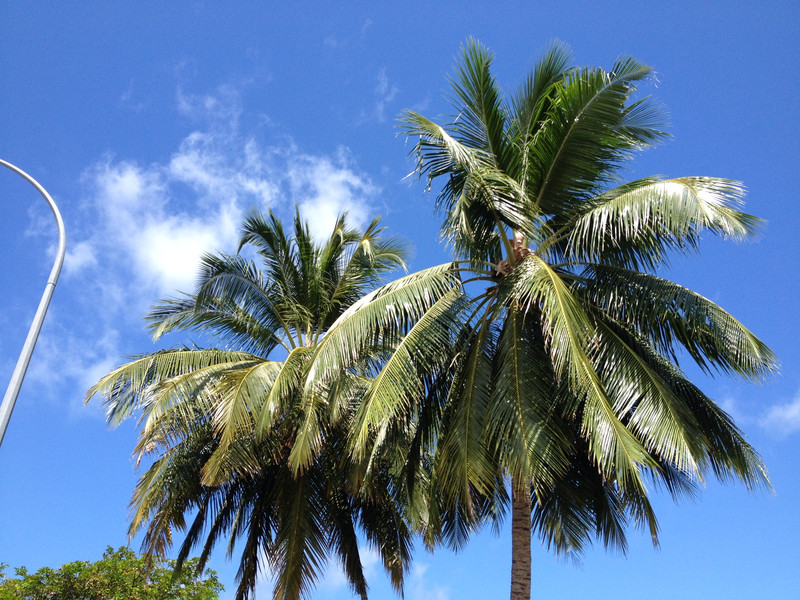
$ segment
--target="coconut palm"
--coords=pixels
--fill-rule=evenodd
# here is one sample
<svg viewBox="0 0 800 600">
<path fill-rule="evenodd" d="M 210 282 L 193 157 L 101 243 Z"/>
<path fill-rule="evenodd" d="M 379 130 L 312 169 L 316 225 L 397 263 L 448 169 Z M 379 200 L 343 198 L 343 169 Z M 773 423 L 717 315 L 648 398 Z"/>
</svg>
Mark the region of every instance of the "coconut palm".
<svg viewBox="0 0 800 600">
<path fill-rule="evenodd" d="M 329 239 L 317 245 L 298 214 L 290 234 L 272 213 L 267 217 L 254 213 L 245 220 L 240 246 L 255 251 L 257 260 L 225 255 L 205 255 L 195 293 L 157 305 L 148 317 L 155 339 L 171 331 L 194 331 L 216 346 L 209 348 L 181 347 L 142 356 L 110 372 L 87 392 L 87 400 L 97 394 L 103 396 L 110 424 L 138 415 L 141 428 L 134 456 L 153 461 L 139 480 L 132 499 L 131 537 L 143 531 L 143 549 L 151 554 L 164 554 L 172 544 L 176 530 L 186 532 L 177 557 L 181 565 L 194 547 L 201 547 L 201 571 L 217 542 L 227 540 L 228 556 L 240 549 L 237 599 L 251 596 L 260 570 L 274 574 L 274 598 L 295 599 L 309 592 L 330 554 L 338 558 L 354 592 L 366 599 L 367 587 L 358 550 L 358 529 L 379 555 L 398 591 L 410 559 L 410 534 L 400 490 L 388 462 L 370 464 L 370 480 L 376 484 L 368 492 L 362 491 L 363 470 L 345 451 L 349 421 L 369 375 L 370 363 L 381 359 L 382 340 L 372 340 L 346 370 L 313 386 L 313 394 L 304 391 L 313 355 L 335 321 L 387 273 L 403 266 L 404 245 L 386 236 L 376 220 L 362 233 L 348 226 L 344 216 L 339 218 Z"/>
<path fill-rule="evenodd" d="M 618 174 L 635 152 L 663 141 L 660 107 L 648 98 L 633 99 L 638 84 L 650 77 L 650 68 L 630 58 L 619 59 L 610 70 L 571 67 L 567 47 L 555 42 L 513 96 L 505 98 L 491 72 L 492 55 L 476 41 L 468 41 L 452 84 L 456 117 L 442 126 L 410 110 L 401 117 L 405 133 L 415 139 L 416 173 L 431 183 L 442 181 L 435 203 L 444 217 L 442 231 L 457 259 L 440 270 L 441 277 L 459 273 L 461 286 L 444 288 L 421 317 L 403 321 L 402 342 L 376 373 L 354 413 L 349 440 L 352 458 L 376 460 L 400 447 L 409 455 L 405 473 L 423 473 L 428 503 L 421 524 L 428 542 L 462 545 L 476 526 L 511 509 L 512 555 L 511 599 L 530 598 L 530 543 L 532 530 L 560 553 L 578 553 L 595 538 L 624 550 L 628 523 L 644 526 L 657 544 L 657 524 L 647 484 L 678 497 L 692 493 L 709 475 L 741 481 L 749 488 L 769 485 L 764 464 L 730 418 L 683 374 L 679 361 L 691 359 L 707 372 L 722 372 L 758 381 L 777 368 L 771 350 L 723 309 L 695 292 L 656 275 L 671 254 L 694 252 L 704 230 L 736 241 L 754 236 L 761 221 L 741 211 L 742 184 L 714 177 L 646 178 L 622 184 Z M 370 314 L 368 297 L 357 307 L 364 319 Z M 377 329 L 395 334 L 396 323 L 385 322 Z M 348 326 L 357 330 L 358 314 L 353 314 Z"/>
</svg>

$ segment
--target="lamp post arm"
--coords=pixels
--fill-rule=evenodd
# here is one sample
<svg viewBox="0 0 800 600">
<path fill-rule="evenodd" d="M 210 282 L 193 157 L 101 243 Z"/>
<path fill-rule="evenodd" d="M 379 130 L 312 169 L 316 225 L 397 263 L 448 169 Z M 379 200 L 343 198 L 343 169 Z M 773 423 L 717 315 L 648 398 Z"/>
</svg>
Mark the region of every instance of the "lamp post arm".
<svg viewBox="0 0 800 600">
<path fill-rule="evenodd" d="M 66 243 L 64 226 L 62 218 L 57 206 L 45 189 L 32 177 L 17 167 L 1 159 L 0 164 L 20 175 L 32 185 L 45 198 L 53 213 L 57 224 L 59 238 L 55 261 L 49 277 L 46 284 L 45 289 L 7 389 L 0 408 L 0 445 L 1 445 L 15 404 L 37 340 L 64 261 Z"/>
</svg>

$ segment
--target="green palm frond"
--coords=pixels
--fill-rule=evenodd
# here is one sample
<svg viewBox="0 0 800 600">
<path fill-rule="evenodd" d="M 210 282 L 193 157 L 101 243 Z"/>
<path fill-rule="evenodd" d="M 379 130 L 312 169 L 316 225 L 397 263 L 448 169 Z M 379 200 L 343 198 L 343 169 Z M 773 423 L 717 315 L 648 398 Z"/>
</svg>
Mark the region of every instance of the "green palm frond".
<svg viewBox="0 0 800 600">
<path fill-rule="evenodd" d="M 509 150 L 505 136 L 506 120 L 506 112 L 503 106 L 501 92 L 490 70 L 493 56 L 486 48 L 474 39 L 468 39 L 462 50 L 462 59 L 451 82 L 453 90 L 452 104 L 458 113 L 453 122 L 452 127 L 461 143 L 471 148 L 484 148 L 500 171 L 505 165 L 504 159 Z"/>
<path fill-rule="evenodd" d="M 555 87 L 559 84 L 570 69 L 569 63 L 572 53 L 565 44 L 556 40 L 550 44 L 537 63 L 533 72 L 528 76 L 512 98 L 511 114 L 513 119 L 509 125 L 509 137 L 515 142 L 516 150 L 511 157 L 515 162 L 514 168 L 508 172 L 527 174 L 528 158 L 527 147 L 533 137 L 546 123 L 546 115 L 551 108 L 555 94 Z"/>
<path fill-rule="evenodd" d="M 602 323 L 597 323 L 598 341 L 598 351 L 594 358 L 601 378 L 613 399 L 615 412 L 628 428 L 646 447 L 648 452 L 693 479 L 702 480 L 702 468 L 697 464 L 698 456 L 702 456 L 704 434 L 693 414 L 673 388 L 649 362 L 648 349 Z"/>
<path fill-rule="evenodd" d="M 305 595 L 317 580 L 326 563 L 326 518 L 328 512 L 323 501 L 324 495 L 323 483 L 318 472 L 310 470 L 286 482 L 285 487 L 279 491 L 282 508 L 275 539 L 274 556 L 274 566 L 279 565 L 273 593 L 275 599 L 299 598 Z"/>
<path fill-rule="evenodd" d="M 630 183 L 605 193 L 579 207 L 580 213 L 570 227 L 569 239 L 565 252 L 568 258 L 579 261 L 588 261 L 640 268 L 652 269 L 666 262 L 670 251 L 696 250 L 701 231 L 706 230 L 735 239 L 751 237 L 757 233 L 761 220 L 738 210 L 745 189 L 739 182 L 709 177 L 687 177 L 669 180 L 646 179 Z"/>
<path fill-rule="evenodd" d="M 149 390 L 160 383 L 207 368 L 220 366 L 224 368 L 245 363 L 249 364 L 260 359 L 250 353 L 211 349 L 201 350 L 184 348 L 175 350 L 165 350 L 142 356 L 113 370 L 102 378 L 87 391 L 85 398 L 86 403 L 95 396 L 102 396 L 109 423 L 115 426 L 144 407 L 149 398 Z"/>
<path fill-rule="evenodd" d="M 271 388 L 266 395 L 258 413 L 255 430 L 259 440 L 269 433 L 278 417 L 289 412 L 292 407 L 293 399 L 298 393 L 304 382 L 307 365 L 313 349 L 305 347 L 298 347 L 293 349 L 282 363 Z"/>
<path fill-rule="evenodd" d="M 683 348 L 702 369 L 709 371 L 713 368 L 758 382 L 778 370 L 778 362 L 773 352 L 759 339 L 730 314 L 706 298 L 680 285 L 653 275 L 616 267 L 592 266 L 587 292 L 592 302 L 606 314 L 647 338 L 661 352 L 678 363 L 678 347 Z"/>
<path fill-rule="evenodd" d="M 442 433 L 438 441 L 433 475 L 446 498 L 446 504 L 455 505 L 464 513 L 466 522 L 478 523 L 479 514 L 475 504 L 474 492 L 489 498 L 497 482 L 499 472 L 486 445 L 484 426 L 491 403 L 492 350 L 496 342 L 496 333 L 491 325 L 485 322 L 475 330 L 464 332 L 466 339 L 460 341 L 457 347 L 464 349 L 452 381 L 448 401 L 442 419 Z"/>
<path fill-rule="evenodd" d="M 453 339 L 453 329 L 459 325 L 457 311 L 463 300 L 463 292 L 458 288 L 453 288 L 438 299 L 414 324 L 404 336 L 382 368 L 372 381 L 368 393 L 360 400 L 351 428 L 352 449 L 357 460 L 363 457 L 371 433 L 377 430 L 385 430 L 390 423 L 400 420 L 417 398 L 425 396 L 424 382 L 419 373 L 433 371 L 449 358 Z M 381 435 L 374 442 L 380 446 Z"/>
<path fill-rule="evenodd" d="M 400 116 L 401 131 L 408 136 L 420 138 L 412 150 L 412 155 L 416 155 L 417 159 L 416 173 L 420 176 L 427 176 L 428 184 L 441 175 L 457 176 L 461 172 L 469 172 L 478 168 L 491 165 L 491 158 L 482 147 L 472 147 L 455 138 L 443 127 L 412 111 L 406 111 Z M 446 200 L 452 200 L 453 195 L 439 197 L 442 203 L 438 207 L 447 211 L 452 204 Z"/>
<path fill-rule="evenodd" d="M 615 548 L 623 553 L 628 550 L 626 527 L 632 524 L 639 528 L 647 530 L 654 546 L 658 546 L 659 525 L 652 505 L 645 490 L 621 487 L 618 483 L 608 479 L 593 466 L 586 441 L 577 437 L 569 469 L 550 486 L 541 486 L 533 493 L 533 528 L 542 538 L 545 544 L 561 555 L 579 559 L 593 539 L 600 539 L 606 547 Z"/>
<path fill-rule="evenodd" d="M 722 481 L 741 481 L 748 489 L 765 488 L 770 489 L 771 485 L 764 462 L 729 416 L 710 398 L 679 372 L 675 366 L 658 354 L 654 353 L 647 357 L 653 367 L 670 386 L 692 414 L 697 423 L 701 437 L 691 441 L 701 446 L 701 451 L 694 457 L 704 473 L 709 471 Z M 657 482 L 666 484 L 671 492 L 683 493 L 685 491 L 673 486 L 682 482 L 667 481 L 663 478 L 663 474 L 671 475 L 663 464 Z"/>
<path fill-rule="evenodd" d="M 590 319 L 559 274 L 533 253 L 514 272 L 512 295 L 524 306 L 540 306 L 542 322 L 546 337 L 546 345 L 557 378 L 565 378 L 573 393 L 582 402 L 583 432 L 589 439 L 589 449 L 598 465 L 604 472 L 616 474 L 627 487 L 642 489 L 641 468 L 653 464 L 640 442 L 628 431 L 615 412 L 613 402 L 590 358 L 591 351 L 596 339 L 596 333 Z"/>
<path fill-rule="evenodd" d="M 173 445 L 171 449 L 149 467 L 137 484 L 131 502 L 131 521 L 129 531 L 131 538 L 144 528 L 144 546 L 150 553 L 163 554 L 172 543 L 173 531 L 185 529 L 185 511 L 195 506 L 197 499 L 206 497 L 198 475 L 206 458 L 210 455 L 211 449 L 209 443 L 213 435 L 210 425 L 196 427 L 190 436 L 181 442 Z"/>
<path fill-rule="evenodd" d="M 347 248 L 334 255 L 327 250 L 335 245 L 331 243 L 324 247 L 320 261 L 323 273 L 330 273 L 328 278 L 333 291 L 329 293 L 332 310 L 328 311 L 323 325 L 326 330 L 343 311 L 379 284 L 383 276 L 399 269 L 405 269 L 405 257 L 407 253 L 407 245 L 398 239 L 382 236 L 386 228 L 380 227 L 380 219 L 374 219 L 359 238 L 355 231 L 343 232 L 337 236 Z M 338 228 L 332 238 L 336 237 L 341 228 Z"/>
<path fill-rule="evenodd" d="M 292 332 L 290 326 L 293 316 L 292 304 L 274 303 L 274 296 L 253 263 L 238 257 L 206 255 L 203 259 L 201 273 L 195 294 L 176 300 L 165 300 L 153 308 L 147 317 L 154 340 L 172 331 L 202 329 L 213 339 L 266 356 L 278 345 L 286 346 L 282 339 L 288 339 L 291 344 Z"/>
<path fill-rule="evenodd" d="M 570 440 L 561 430 L 554 395 L 554 378 L 541 332 L 534 329 L 535 318 L 526 319 L 524 311 L 509 309 L 506 314 L 497 344 L 492 385 L 493 400 L 484 425 L 487 444 L 497 455 L 497 459 L 515 487 L 527 487 L 532 482 L 543 483 L 552 482 L 556 475 L 567 468 Z"/>
<path fill-rule="evenodd" d="M 361 352 L 375 344 L 382 336 L 396 341 L 408 325 L 417 320 L 440 298 L 461 284 L 458 268 L 455 263 L 447 263 L 402 277 L 368 294 L 353 304 L 332 324 L 318 344 L 310 367 L 305 391 L 310 392 L 313 386 L 332 378 L 344 369 L 351 367 L 359 360 Z"/>
<path fill-rule="evenodd" d="M 540 130 L 528 145 L 531 161 L 531 182 L 535 204 L 545 214 L 559 214 L 579 201 L 585 200 L 602 191 L 603 186 L 614 180 L 615 174 L 623 162 L 629 158 L 632 150 L 655 143 L 665 135 L 652 122 L 652 110 L 645 110 L 646 100 L 634 115 L 627 112 L 625 106 L 637 83 L 649 76 L 650 68 L 632 59 L 622 59 L 616 63 L 610 72 L 597 68 L 576 69 L 569 72 L 555 89 L 556 97 L 548 114 L 548 125 Z"/>
</svg>

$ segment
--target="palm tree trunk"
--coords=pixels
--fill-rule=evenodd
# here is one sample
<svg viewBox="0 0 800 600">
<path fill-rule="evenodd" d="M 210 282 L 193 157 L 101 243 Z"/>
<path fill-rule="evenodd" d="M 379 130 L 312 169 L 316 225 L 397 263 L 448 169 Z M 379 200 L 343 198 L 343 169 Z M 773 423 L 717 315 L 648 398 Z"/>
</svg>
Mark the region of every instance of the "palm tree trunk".
<svg viewBox="0 0 800 600">
<path fill-rule="evenodd" d="M 531 591 L 531 502 L 529 493 L 524 493 L 512 488 L 512 556 L 510 600 L 530 600 Z"/>
</svg>

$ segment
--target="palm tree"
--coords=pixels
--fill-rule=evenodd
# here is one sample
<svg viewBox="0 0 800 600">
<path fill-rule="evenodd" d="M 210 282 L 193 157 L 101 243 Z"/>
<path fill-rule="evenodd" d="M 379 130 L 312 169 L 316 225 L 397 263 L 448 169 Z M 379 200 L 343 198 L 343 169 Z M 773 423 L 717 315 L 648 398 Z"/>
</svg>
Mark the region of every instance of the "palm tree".
<svg viewBox="0 0 800 600">
<path fill-rule="evenodd" d="M 112 371 L 87 392 L 87 398 L 103 396 L 110 424 L 138 415 L 142 430 L 134 452 L 138 460 L 153 459 L 137 484 L 132 500 L 131 536 L 144 531 L 143 549 L 150 554 L 164 554 L 172 544 L 175 530 L 186 532 L 177 558 L 180 566 L 194 547 L 201 546 L 200 571 L 218 541 L 227 539 L 227 554 L 233 555 L 237 541 L 242 543 L 236 598 L 250 598 L 259 572 L 269 569 L 275 577 L 274 598 L 297 599 L 312 587 L 330 554 L 338 557 L 354 592 L 366 599 L 367 588 L 359 553 L 357 531 L 378 551 L 395 587 L 400 590 L 410 558 L 411 538 L 401 493 L 387 462 L 370 464 L 370 480 L 376 484 L 366 493 L 361 485 L 363 467 L 349 459 L 344 444 L 356 401 L 365 388 L 371 361 L 381 360 L 381 339 L 360 350 L 349 369 L 305 389 L 313 355 L 336 320 L 389 272 L 403 266 L 404 245 L 383 235 L 376 219 L 363 233 L 349 227 L 343 215 L 335 224 L 331 237 L 318 246 L 297 214 L 291 236 L 271 212 L 268 218 L 254 212 L 245 220 L 240 247 L 255 250 L 259 262 L 239 256 L 205 255 L 195 293 L 157 305 L 148 317 L 156 340 L 170 331 L 195 331 L 218 346 L 209 348 L 181 347 L 144 355 Z"/>
<path fill-rule="evenodd" d="M 625 551 L 627 523 L 647 527 L 655 545 L 658 531 L 647 484 L 678 497 L 693 493 L 709 475 L 742 481 L 749 489 L 769 484 L 764 464 L 730 418 L 683 374 L 679 361 L 693 359 L 704 371 L 728 373 L 756 382 L 776 370 L 776 360 L 769 348 L 723 309 L 695 292 L 656 275 L 671 253 L 694 252 L 703 230 L 735 240 L 754 236 L 761 221 L 739 210 L 744 190 L 739 182 L 711 177 L 646 178 L 622 184 L 618 174 L 635 152 L 664 140 L 659 107 L 649 98 L 632 99 L 638 84 L 650 76 L 650 68 L 630 58 L 619 59 L 610 70 L 570 67 L 567 47 L 555 42 L 513 96 L 504 98 L 491 72 L 492 55 L 476 41 L 468 41 L 452 84 L 456 118 L 442 126 L 410 110 L 401 117 L 405 133 L 415 139 L 416 172 L 430 183 L 443 180 L 436 204 L 444 216 L 442 230 L 457 260 L 439 269 L 440 278 L 459 274 L 461 286 L 445 286 L 421 316 L 377 326 L 383 335 L 398 335 L 397 351 L 381 365 L 354 413 L 349 441 L 352 458 L 376 460 L 403 447 L 410 459 L 404 466 L 409 482 L 426 481 L 427 508 L 419 521 L 428 543 L 463 544 L 475 526 L 503 515 L 510 503 L 512 540 L 511 600 L 530 599 L 530 543 L 532 530 L 560 553 L 579 553 L 594 537 Z M 370 315 L 368 297 L 359 304 L 361 315 Z"/>
</svg>

